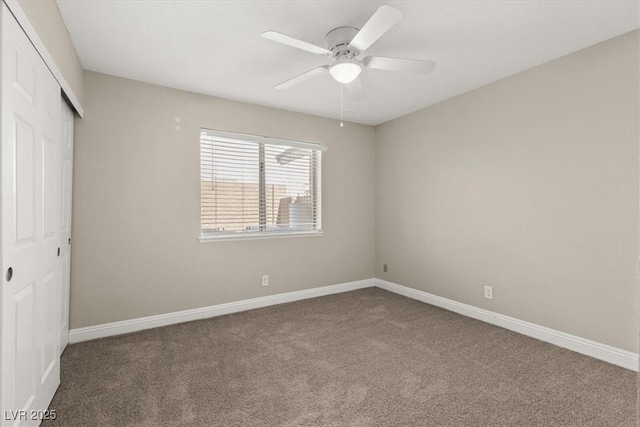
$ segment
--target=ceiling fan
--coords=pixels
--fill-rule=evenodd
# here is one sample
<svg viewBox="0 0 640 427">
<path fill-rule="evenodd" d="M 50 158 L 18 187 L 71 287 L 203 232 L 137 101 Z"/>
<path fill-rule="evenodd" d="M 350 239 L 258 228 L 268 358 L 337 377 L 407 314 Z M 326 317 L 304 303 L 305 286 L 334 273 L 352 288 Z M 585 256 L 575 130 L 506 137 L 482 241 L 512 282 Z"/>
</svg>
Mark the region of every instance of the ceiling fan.
<svg viewBox="0 0 640 427">
<path fill-rule="evenodd" d="M 276 85 L 275 88 L 282 90 L 291 88 L 311 78 L 328 72 L 337 81 L 342 84 L 347 84 L 355 81 L 355 90 L 361 94 L 357 98 L 363 99 L 362 89 L 358 77 L 363 68 L 424 74 L 430 74 L 436 66 L 434 61 L 393 58 L 374 56 L 364 56 L 364 52 L 402 18 L 402 12 L 394 7 L 387 5 L 380 6 L 362 28 L 348 27 L 338 27 L 329 31 L 325 37 L 326 48 L 309 43 L 275 31 L 265 31 L 261 37 L 283 44 L 313 53 L 334 58 L 333 64 L 320 66 Z"/>
</svg>

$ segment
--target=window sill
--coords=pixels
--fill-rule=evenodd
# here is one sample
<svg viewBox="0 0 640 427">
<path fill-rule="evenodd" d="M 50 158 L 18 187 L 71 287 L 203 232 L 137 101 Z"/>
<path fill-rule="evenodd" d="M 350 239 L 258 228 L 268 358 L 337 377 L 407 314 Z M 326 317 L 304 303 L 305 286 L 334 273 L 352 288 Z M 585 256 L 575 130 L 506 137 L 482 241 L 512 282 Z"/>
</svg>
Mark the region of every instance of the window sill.
<svg viewBox="0 0 640 427">
<path fill-rule="evenodd" d="M 289 232 L 277 232 L 263 233 L 255 232 L 257 233 L 234 235 L 202 236 L 198 239 L 200 243 L 205 243 L 225 241 L 250 240 L 254 240 L 286 238 L 307 237 L 320 237 L 324 234 L 323 231 L 302 231 L 298 232 L 293 231 Z"/>
</svg>

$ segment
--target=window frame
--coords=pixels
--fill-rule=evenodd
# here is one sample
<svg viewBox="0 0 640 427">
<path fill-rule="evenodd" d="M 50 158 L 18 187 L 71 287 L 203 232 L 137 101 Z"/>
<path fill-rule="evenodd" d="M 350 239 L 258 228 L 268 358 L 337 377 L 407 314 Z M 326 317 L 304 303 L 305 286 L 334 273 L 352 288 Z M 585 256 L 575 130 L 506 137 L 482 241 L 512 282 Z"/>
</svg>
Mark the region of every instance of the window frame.
<svg viewBox="0 0 640 427">
<path fill-rule="evenodd" d="M 260 214 L 259 231 L 244 232 L 212 233 L 202 233 L 202 190 L 200 190 L 200 234 L 198 239 L 200 243 L 227 241 L 281 238 L 314 237 L 319 237 L 323 235 L 321 216 L 322 204 L 322 183 L 322 152 L 327 151 L 327 147 L 316 143 L 261 136 L 216 130 L 202 127 L 200 133 L 200 145 L 202 143 L 202 135 L 208 135 L 217 138 L 254 143 L 258 144 L 260 153 L 258 166 L 259 180 L 259 212 L 264 203 L 264 189 L 266 184 L 264 154 L 265 144 L 304 148 L 312 150 L 312 155 L 318 157 L 310 161 L 310 172 L 312 162 L 319 162 L 310 178 L 310 191 L 312 195 L 314 222 L 314 230 L 297 230 L 265 231 L 263 227 L 262 214 Z M 200 163 L 200 185 L 202 185 L 202 150 L 201 145 L 199 151 Z"/>
</svg>

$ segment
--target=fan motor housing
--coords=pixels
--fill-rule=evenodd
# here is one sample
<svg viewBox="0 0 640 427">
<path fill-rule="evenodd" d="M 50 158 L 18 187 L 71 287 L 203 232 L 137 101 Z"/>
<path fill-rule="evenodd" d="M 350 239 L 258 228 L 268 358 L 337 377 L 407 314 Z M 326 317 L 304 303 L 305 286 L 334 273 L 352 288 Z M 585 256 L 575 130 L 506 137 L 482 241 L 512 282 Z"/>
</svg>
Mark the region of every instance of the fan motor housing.
<svg viewBox="0 0 640 427">
<path fill-rule="evenodd" d="M 351 58 L 358 55 L 360 52 L 348 45 L 357 33 L 358 29 L 354 27 L 339 27 L 330 31 L 325 37 L 326 46 L 332 52 L 332 56 L 338 58 L 344 56 Z"/>
</svg>

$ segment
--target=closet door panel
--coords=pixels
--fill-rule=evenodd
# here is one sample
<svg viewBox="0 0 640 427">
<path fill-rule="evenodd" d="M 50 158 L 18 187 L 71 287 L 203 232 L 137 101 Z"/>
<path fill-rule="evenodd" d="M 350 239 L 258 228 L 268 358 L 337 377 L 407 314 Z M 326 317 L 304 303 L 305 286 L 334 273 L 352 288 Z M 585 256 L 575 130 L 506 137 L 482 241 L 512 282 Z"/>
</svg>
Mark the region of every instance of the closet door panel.
<svg viewBox="0 0 640 427">
<path fill-rule="evenodd" d="M 59 336 L 58 321 L 61 301 L 62 283 L 60 260 L 61 251 L 60 242 L 60 230 L 59 219 L 61 202 L 60 183 L 61 179 L 60 172 L 60 100 L 61 96 L 58 84 L 50 73 L 44 72 L 42 78 L 42 95 L 43 101 L 40 105 L 42 134 L 42 162 L 41 167 L 43 179 L 42 183 L 42 194 L 40 199 L 42 215 L 41 253 L 39 263 L 43 280 L 41 296 L 41 335 L 42 355 L 41 374 L 40 381 L 45 389 L 49 388 L 48 384 L 57 383 L 57 378 L 59 374 Z"/>
<path fill-rule="evenodd" d="M 22 247 L 34 247 L 36 234 L 36 214 L 35 210 L 36 196 L 35 192 L 37 160 L 36 155 L 35 132 L 34 125 L 29 119 L 14 115 L 9 124 L 12 128 L 10 146 L 7 154 L 13 158 L 16 166 L 12 177 L 15 184 L 13 194 L 9 195 L 15 208 L 14 228 L 13 233 L 15 237 L 15 249 Z"/>
<path fill-rule="evenodd" d="M 39 425 L 39 421 L 30 416 L 32 410 L 46 410 L 59 383 L 59 336 L 58 321 L 61 302 L 61 281 L 59 252 L 60 238 L 60 87 L 4 3 L 2 3 L 2 126 L 2 281 L 1 342 L 2 346 L 0 404 L 3 416 L 2 425 L 23 426 Z"/>
<path fill-rule="evenodd" d="M 6 380 L 7 386 L 13 388 L 6 397 L 6 405 L 10 405 L 2 410 L 27 410 L 31 408 L 36 396 L 37 389 L 33 355 L 37 353 L 35 314 L 35 283 L 33 282 L 23 287 L 13 295 L 9 305 L 11 310 L 16 316 L 15 328 L 16 332 L 13 336 L 14 340 L 12 354 L 6 354 L 11 360 L 14 367 L 13 375 L 9 379 L 6 370 L 3 376 L 3 387 Z"/>
<path fill-rule="evenodd" d="M 41 346 L 39 339 L 41 335 L 41 324 L 38 318 L 38 307 L 39 291 L 42 287 L 42 278 L 39 274 L 38 265 L 41 225 L 39 219 L 41 215 L 38 199 L 41 192 L 41 150 L 39 146 L 41 135 L 38 129 L 38 95 L 39 57 L 18 30 L 17 25 L 3 8 L 2 49 L 2 261 L 3 269 L 2 310 L 2 410 L 27 410 L 33 407 L 38 396 Z"/>
<path fill-rule="evenodd" d="M 59 320 L 60 348 L 60 353 L 62 353 L 68 343 L 69 319 L 70 270 L 71 258 L 71 230 L 72 208 L 72 188 L 73 154 L 74 122 L 74 113 L 63 99 L 61 102 L 61 132 L 62 136 L 61 145 L 61 176 L 62 180 L 61 185 L 61 214 L 60 218 L 61 234 L 61 284 L 62 288 L 61 293 L 61 308 Z"/>
</svg>

